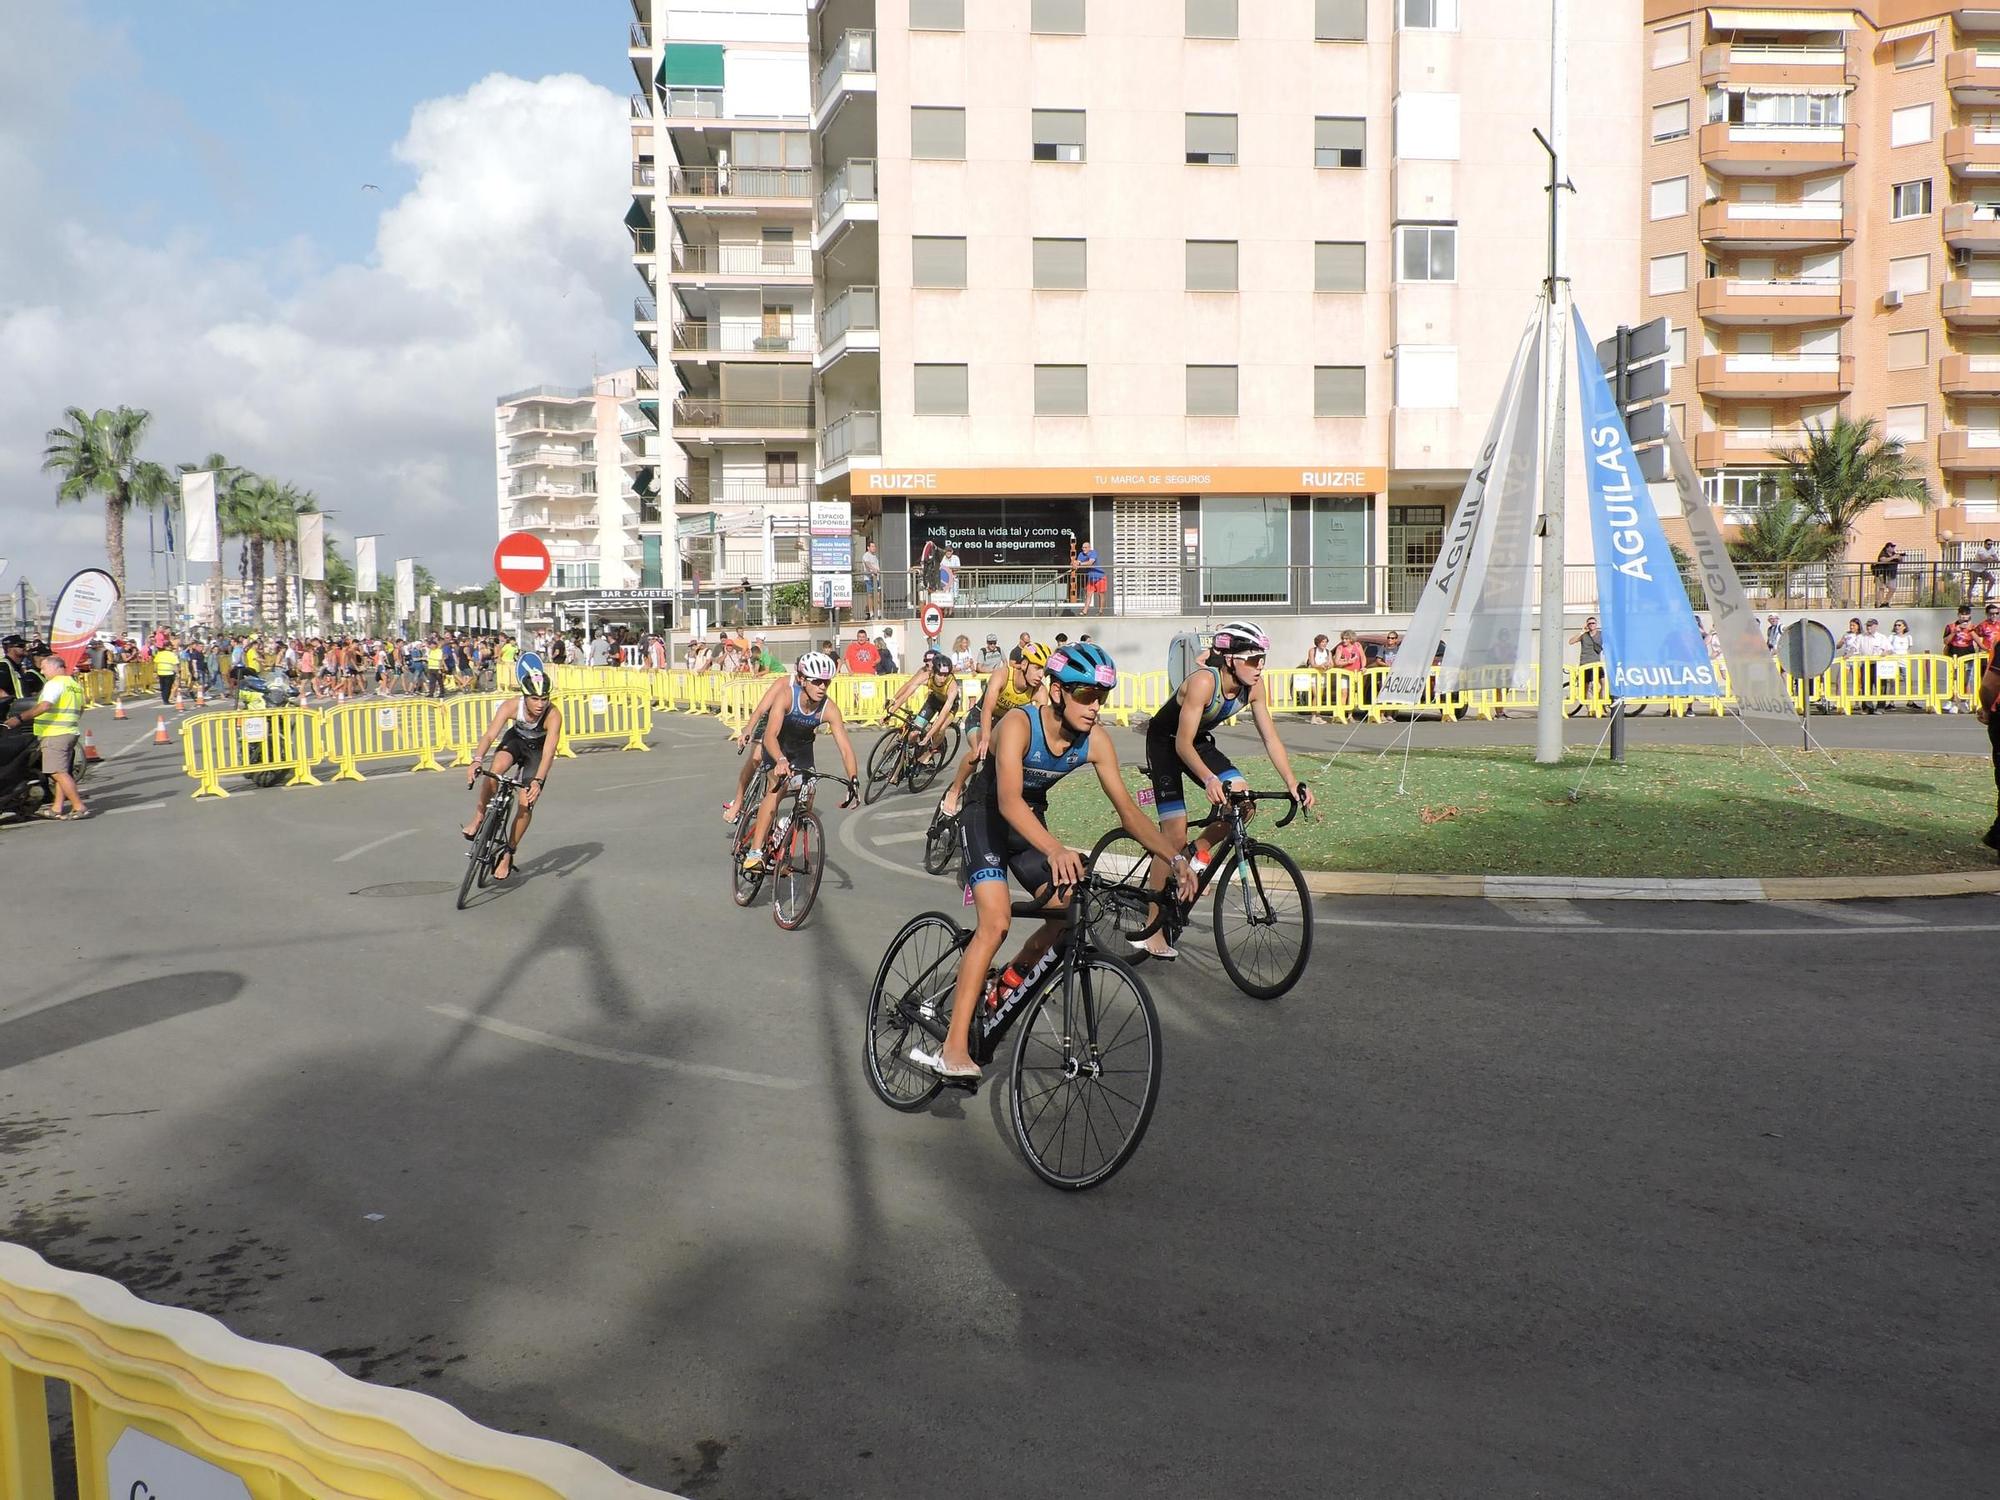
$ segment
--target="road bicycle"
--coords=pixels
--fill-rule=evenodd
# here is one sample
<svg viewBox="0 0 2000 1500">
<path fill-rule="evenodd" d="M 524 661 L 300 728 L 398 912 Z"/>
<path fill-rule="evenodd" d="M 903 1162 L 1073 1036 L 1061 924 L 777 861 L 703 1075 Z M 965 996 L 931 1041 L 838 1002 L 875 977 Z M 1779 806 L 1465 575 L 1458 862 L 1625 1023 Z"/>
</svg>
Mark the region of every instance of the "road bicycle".
<svg viewBox="0 0 2000 1500">
<path fill-rule="evenodd" d="M 1065 917 L 1066 930 L 1037 975 L 1010 997 L 989 993 L 971 1030 L 970 1053 L 983 1069 L 991 1065 L 1009 1029 L 1021 1023 L 1009 1066 L 1008 1105 L 1015 1140 L 1032 1172 L 1053 1187 L 1076 1191 L 1100 1185 L 1121 1169 L 1140 1145 L 1161 1089 L 1162 1041 L 1157 1012 L 1145 985 L 1130 965 L 1092 946 L 1091 929 L 1114 906 L 1135 919 L 1143 898 L 1124 885 L 1087 876 L 1055 912 L 1032 901 L 1012 905 L 1015 917 Z M 876 974 L 868 1003 L 864 1067 L 871 1089 L 889 1106 L 905 1113 L 923 1108 L 948 1082 L 907 1055 L 924 1038 L 941 1045 L 948 1029 L 961 953 L 973 934 L 943 912 L 927 912 L 910 920 L 890 943 Z M 950 1085 L 977 1092 L 977 1081 Z"/>
<path fill-rule="evenodd" d="M 780 929 L 796 930 L 809 915 L 820 885 L 825 861 L 824 826 L 813 808 L 818 781 L 833 780 L 846 788 L 850 799 L 841 806 L 852 807 L 860 798 L 856 781 L 816 770 L 794 771 L 783 785 L 764 847 L 762 869 L 746 871 L 742 864 L 749 851 L 758 807 L 767 789 L 768 767 L 759 765 L 740 808 L 737 828 L 731 841 L 733 896 L 738 906 L 750 906 L 768 877 L 772 890 L 772 915 Z"/>
<path fill-rule="evenodd" d="M 465 909 L 474 886 L 484 889 L 494 884 L 494 870 L 502 853 L 509 849 L 518 793 L 526 783 L 525 767 L 517 763 L 510 766 L 505 774 L 495 774 L 481 765 L 477 775 L 493 780 L 496 784 L 467 852 L 467 867 L 461 881 L 457 899 L 457 909 Z"/>
<path fill-rule="evenodd" d="M 891 728 L 885 732 L 870 754 L 866 769 L 867 786 L 864 801 L 871 805 L 895 785 L 904 782 L 912 792 L 922 792 L 932 785 L 944 768 L 954 763 L 960 739 L 960 728 L 955 715 L 948 720 L 934 745 L 928 745 L 910 714 L 900 711 L 890 715 Z"/>
<path fill-rule="evenodd" d="M 923 862 L 925 870 L 932 875 L 942 875 L 960 855 L 960 815 L 944 811 L 942 796 L 933 811 L 930 823 L 926 829 Z"/>
<path fill-rule="evenodd" d="M 1136 911 L 1145 926 L 1121 931 L 1115 919 L 1132 908 L 1128 902 L 1109 905 L 1095 935 L 1101 946 L 1120 950 L 1126 941 L 1142 941 L 1158 925 L 1170 945 L 1176 945 L 1203 896 L 1215 888 L 1212 923 L 1219 959 L 1233 984 L 1252 998 L 1274 999 L 1288 992 L 1299 980 L 1310 957 L 1313 935 L 1311 900 L 1299 866 L 1284 850 L 1248 836 L 1247 813 L 1260 801 L 1289 803 L 1289 809 L 1274 827 L 1287 827 L 1301 810 L 1295 793 L 1232 791 L 1204 822 L 1190 824 L 1189 860 L 1195 861 L 1196 837 L 1217 829 L 1206 865 L 1196 862 L 1198 889 L 1185 904 L 1164 891 L 1145 893 Z M 1121 828 L 1099 838 L 1088 859 L 1087 870 L 1129 892 L 1143 891 L 1153 856 Z M 1146 956 L 1134 948 L 1129 955 L 1136 961 Z"/>
</svg>

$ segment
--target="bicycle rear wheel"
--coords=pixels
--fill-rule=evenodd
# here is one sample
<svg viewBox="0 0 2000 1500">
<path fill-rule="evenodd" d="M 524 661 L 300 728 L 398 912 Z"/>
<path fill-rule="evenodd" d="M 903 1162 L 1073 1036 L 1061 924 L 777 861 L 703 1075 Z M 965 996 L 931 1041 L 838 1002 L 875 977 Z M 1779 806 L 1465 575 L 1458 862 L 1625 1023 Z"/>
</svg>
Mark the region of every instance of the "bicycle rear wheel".
<svg viewBox="0 0 2000 1500">
<path fill-rule="evenodd" d="M 871 1089 L 890 1107 L 906 1113 L 923 1107 L 941 1090 L 944 1081 L 929 1069 L 908 1060 L 910 1046 L 932 1039 L 922 1022 L 928 1021 L 941 1031 L 948 1026 L 960 952 L 971 935 L 945 914 L 929 911 L 910 920 L 892 940 L 878 968 L 868 1003 L 864 1067 Z"/>
<path fill-rule="evenodd" d="M 920 793 L 928 789 L 945 768 L 955 763 L 960 735 L 958 724 L 954 721 L 943 730 L 936 746 L 915 759 L 909 768 L 907 780 L 911 791 Z"/>
<path fill-rule="evenodd" d="M 778 925 L 785 930 L 793 930 L 801 925 L 812 908 L 823 875 L 824 861 L 823 830 L 815 813 L 808 813 L 794 820 L 787 834 L 786 845 L 773 869 L 773 916 Z"/>
<path fill-rule="evenodd" d="M 743 870 L 743 861 L 750 850 L 756 822 L 755 810 L 747 800 L 739 812 L 739 818 L 730 846 L 732 893 L 735 903 L 741 907 L 747 907 L 756 899 L 763 882 L 763 872 L 750 873 Z"/>
<path fill-rule="evenodd" d="M 1115 885 L 1116 889 L 1100 891 L 1091 908 L 1090 940 L 1097 949 L 1122 957 L 1129 952 L 1128 941 L 1137 939 L 1158 917 L 1157 901 L 1165 892 L 1149 892 L 1144 885 L 1153 858 L 1143 845 L 1121 829 L 1103 835 L 1092 849 L 1087 864 L 1087 873 Z M 1169 942 L 1173 939 L 1170 916 Z"/>
<path fill-rule="evenodd" d="M 1016 1140 L 1031 1170 L 1050 1186 L 1072 1191 L 1096 1187 L 1116 1174 L 1135 1152 L 1149 1124 L 1161 1088 L 1162 1044 L 1157 1013 L 1143 982 L 1127 964 L 1095 952 L 1078 960 L 1067 1000 L 1060 982 L 1049 985 L 1022 1021 L 1011 1070 L 1010 1109 Z"/>
<path fill-rule="evenodd" d="M 944 814 L 941 809 L 935 810 L 927 832 L 923 861 L 926 871 L 933 875 L 942 875 L 960 850 L 958 818 Z"/>
<path fill-rule="evenodd" d="M 864 793 L 864 803 L 872 805 L 901 774 L 903 767 L 901 755 L 904 738 L 901 730 L 892 728 L 882 736 L 870 754 L 866 770 L 866 789 Z"/>
<path fill-rule="evenodd" d="M 1252 840 L 1242 861 L 1233 853 L 1214 881 L 1213 931 L 1223 968 L 1239 989 L 1254 998 L 1273 1000 L 1297 984 L 1310 957 L 1313 935 L 1311 901 L 1300 868 L 1284 850 Z"/>
</svg>

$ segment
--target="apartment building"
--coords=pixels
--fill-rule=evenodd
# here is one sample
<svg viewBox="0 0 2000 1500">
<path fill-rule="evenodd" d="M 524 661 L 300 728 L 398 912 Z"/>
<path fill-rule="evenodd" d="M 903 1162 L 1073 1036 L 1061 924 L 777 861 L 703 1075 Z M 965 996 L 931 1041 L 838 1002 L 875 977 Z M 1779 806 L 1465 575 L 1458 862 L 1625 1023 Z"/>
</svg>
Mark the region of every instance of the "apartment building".
<svg viewBox="0 0 2000 1500">
<path fill-rule="evenodd" d="M 687 460 L 672 506 L 685 576 L 704 582 L 797 578 L 806 572 L 809 504 L 813 496 L 815 305 L 811 242 L 815 194 L 804 0 L 635 0 L 629 47 L 638 89 L 631 98 L 634 263 L 647 289 L 634 310 L 638 336 L 666 374 L 665 429 Z"/>
<path fill-rule="evenodd" d="M 1874 417 L 1919 460 L 1938 503 L 1930 510 L 1900 501 L 1876 509 L 1854 538 L 1853 557 L 1871 557 L 1890 539 L 1911 559 L 1953 561 L 1969 539 L 2000 535 L 2000 9 L 1927 0 L 1880 0 L 1858 9 L 1783 3 L 1746 7 L 1691 7 L 1682 0 L 1646 0 L 1646 315 L 1667 317 L 1674 339 L 1672 405 L 1714 504 L 1741 521 L 1768 489 L 1782 452 L 1837 412 Z"/>
<path fill-rule="evenodd" d="M 1422 586 L 1545 272 L 1547 159 L 1530 132 L 1548 121 L 1549 4 L 1538 0 L 1164 0 L 810 0 L 812 237 L 820 315 L 813 369 L 819 493 L 851 500 L 892 574 L 928 540 L 949 541 L 968 569 L 1021 569 L 1021 590 L 1085 538 L 1112 567 L 1115 608 L 1128 613 L 1406 610 Z M 1638 314 L 1639 132 L 1640 0 L 1569 5 L 1568 173 L 1577 184 L 1569 271 L 1585 314 L 1605 329 Z M 1585 515 L 1571 514 L 1572 556 L 1588 556 Z"/>
<path fill-rule="evenodd" d="M 536 386 L 500 397 L 495 412 L 498 531 L 530 531 L 547 543 L 554 565 L 549 594 L 537 594 L 527 624 L 548 622 L 550 599 L 559 604 L 642 590 L 670 590 L 672 554 L 665 541 L 661 499 L 679 469 L 670 456 L 659 453 L 656 419 L 641 408 L 658 393 L 656 371 L 628 369 L 598 376 L 586 387 Z M 502 592 L 503 626 L 520 624 L 518 596 Z"/>
</svg>

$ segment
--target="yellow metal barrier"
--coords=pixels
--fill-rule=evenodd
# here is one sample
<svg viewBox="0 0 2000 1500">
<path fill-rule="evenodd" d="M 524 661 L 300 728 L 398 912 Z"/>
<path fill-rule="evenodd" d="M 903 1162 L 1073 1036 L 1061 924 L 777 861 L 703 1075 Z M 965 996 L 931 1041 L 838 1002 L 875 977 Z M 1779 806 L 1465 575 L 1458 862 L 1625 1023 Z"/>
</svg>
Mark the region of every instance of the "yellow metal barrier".
<svg viewBox="0 0 2000 1500">
<path fill-rule="evenodd" d="M 1445 721 L 1455 720 L 1459 712 L 1459 704 L 1455 698 L 1440 693 L 1436 668 L 1432 668 L 1427 675 L 1425 691 L 1417 704 L 1385 704 L 1382 697 L 1387 678 L 1394 668 L 1376 665 L 1357 675 L 1362 679 L 1360 686 L 1362 696 L 1357 706 L 1370 724 L 1380 724 L 1391 712 L 1435 712 Z"/>
<path fill-rule="evenodd" d="M 1914 704 L 1939 714 L 1947 702 L 1960 695 L 1961 665 L 1951 657 L 1930 653 L 1905 656 L 1853 657 L 1839 659 L 1813 685 L 1815 701 L 1831 705 L 1833 711 L 1850 715 L 1859 708 Z"/>
<path fill-rule="evenodd" d="M 844 720 L 851 725 L 868 726 L 882 723 L 889 703 L 900 686 L 908 678 L 900 674 L 889 676 L 853 675 L 835 676 L 831 686 L 831 695 Z"/>
<path fill-rule="evenodd" d="M 45 1379 L 64 1382 L 69 1400 L 76 1466 L 63 1489 L 91 1500 L 176 1500 L 176 1496 L 246 1494 L 253 1500 L 362 1495 L 387 1500 L 667 1500 L 569 1447 L 485 1429 L 436 1398 L 355 1381 L 312 1353 L 244 1340 L 205 1314 L 144 1303 L 112 1281 L 52 1266 L 25 1247 L 0 1243 L 0 1493 L 8 1500 L 52 1500 L 57 1492 Z"/>
<path fill-rule="evenodd" d="M 203 714 L 185 720 L 180 727 L 185 773 L 198 780 L 194 798 L 229 796 L 218 783 L 223 776 L 290 771 L 286 786 L 319 785 L 310 768 L 323 757 L 322 720 L 317 712 L 298 707 L 245 712 L 237 711 Z"/>
<path fill-rule="evenodd" d="M 322 713 L 327 754 L 336 763 L 335 782 L 363 780 L 358 768 L 361 763 L 414 758 L 413 771 L 441 771 L 437 751 L 451 748 L 445 737 L 447 704 L 415 697 L 339 705 Z"/>
<path fill-rule="evenodd" d="M 649 751 L 645 738 L 652 728 L 653 709 L 649 698 L 643 691 L 634 691 L 629 685 L 620 689 L 589 692 L 557 692 L 555 702 L 562 715 L 563 727 L 556 753 L 561 757 L 574 758 L 574 744 L 623 740 L 622 750 Z"/>
<path fill-rule="evenodd" d="M 437 734 L 437 749 L 454 752 L 453 766 L 462 767 L 473 765 L 473 754 L 478 742 L 499 706 L 513 697 L 512 693 L 495 692 L 477 695 L 469 695 L 431 705 L 441 721 Z"/>
</svg>

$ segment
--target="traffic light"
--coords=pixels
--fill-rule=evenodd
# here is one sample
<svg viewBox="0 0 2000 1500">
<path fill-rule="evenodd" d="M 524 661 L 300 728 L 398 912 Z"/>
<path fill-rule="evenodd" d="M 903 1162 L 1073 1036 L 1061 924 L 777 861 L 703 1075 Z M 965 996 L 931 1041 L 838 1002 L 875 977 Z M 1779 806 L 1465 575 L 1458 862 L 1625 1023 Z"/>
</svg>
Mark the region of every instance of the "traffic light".
<svg viewBox="0 0 2000 1500">
<path fill-rule="evenodd" d="M 1665 483 L 1669 476 L 1668 456 L 1664 444 L 1669 413 L 1664 400 L 1671 384 L 1666 358 L 1668 350 L 1668 323 L 1663 317 L 1634 328 L 1620 325 L 1614 336 L 1597 343 L 1596 352 L 1616 402 L 1623 413 L 1641 473 L 1649 483 Z"/>
</svg>

